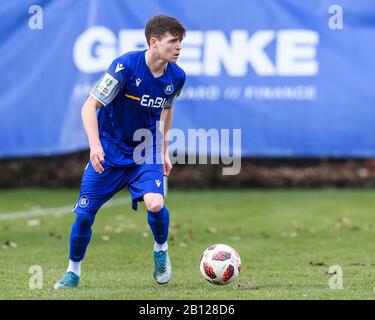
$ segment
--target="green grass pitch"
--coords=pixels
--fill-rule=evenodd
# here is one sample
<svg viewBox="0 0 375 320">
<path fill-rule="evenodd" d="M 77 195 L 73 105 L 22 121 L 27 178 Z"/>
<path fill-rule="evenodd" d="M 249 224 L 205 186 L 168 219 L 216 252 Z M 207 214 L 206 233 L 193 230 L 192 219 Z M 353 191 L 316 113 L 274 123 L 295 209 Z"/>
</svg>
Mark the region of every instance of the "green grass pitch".
<svg viewBox="0 0 375 320">
<path fill-rule="evenodd" d="M 370 190 L 289 190 L 170 191 L 166 202 L 171 214 L 170 237 L 169 245 L 172 264 L 172 281 L 166 285 L 158 286 L 152 277 L 153 265 L 152 255 L 153 239 L 147 223 L 144 205 L 140 205 L 139 212 L 133 211 L 129 203 L 103 208 L 98 214 L 93 229 L 93 236 L 82 266 L 82 275 L 79 287 L 72 290 L 55 290 L 51 287 L 66 271 L 70 229 L 75 216 L 71 213 L 55 213 L 34 217 L 28 216 L 10 220 L 1 218 L 6 213 L 73 206 L 79 190 L 51 190 L 29 189 L 4 191 L 0 192 L 0 299 L 270 299 L 375 299 L 375 229 L 374 225 L 375 207 L 375 193 Z M 242 268 L 240 277 L 226 286 L 215 286 L 204 280 L 199 271 L 199 260 L 203 251 L 213 243 L 224 243 L 235 247 L 241 256 Z M 29 267 L 38 264 L 43 270 L 43 289 L 29 289 Z M 328 271 L 331 265 L 340 265 L 343 271 L 343 289 L 330 289 L 328 283 L 331 276 Z M 122 191 L 114 200 L 129 198 L 128 193 Z"/>
</svg>

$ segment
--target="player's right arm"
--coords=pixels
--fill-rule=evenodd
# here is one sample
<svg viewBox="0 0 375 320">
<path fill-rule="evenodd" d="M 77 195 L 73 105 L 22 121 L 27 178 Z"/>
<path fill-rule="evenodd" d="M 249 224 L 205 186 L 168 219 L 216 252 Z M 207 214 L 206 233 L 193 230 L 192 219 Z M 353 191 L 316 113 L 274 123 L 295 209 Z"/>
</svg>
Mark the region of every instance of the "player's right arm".
<svg viewBox="0 0 375 320">
<path fill-rule="evenodd" d="M 104 171 L 102 164 L 104 161 L 104 153 L 99 137 L 98 124 L 96 110 L 101 107 L 101 103 L 99 102 L 90 95 L 83 106 L 81 110 L 81 115 L 85 131 L 88 138 L 90 149 L 90 160 L 96 172 L 101 173 Z"/>
<path fill-rule="evenodd" d="M 82 118 L 85 130 L 88 138 L 90 149 L 90 160 L 96 172 L 101 173 L 105 170 L 102 165 L 105 155 L 100 140 L 99 135 L 97 115 L 96 110 L 102 106 L 106 106 L 113 101 L 125 83 L 127 71 L 128 68 L 118 58 L 115 59 L 107 70 L 91 90 L 90 92 L 90 96 L 86 101 L 81 111 Z"/>
</svg>

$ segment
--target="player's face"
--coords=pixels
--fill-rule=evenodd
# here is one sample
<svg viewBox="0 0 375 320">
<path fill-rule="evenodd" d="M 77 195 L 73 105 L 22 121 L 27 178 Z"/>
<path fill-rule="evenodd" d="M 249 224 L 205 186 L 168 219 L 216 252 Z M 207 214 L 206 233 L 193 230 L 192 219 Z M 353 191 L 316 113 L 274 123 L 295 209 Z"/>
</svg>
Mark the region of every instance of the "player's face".
<svg viewBox="0 0 375 320">
<path fill-rule="evenodd" d="M 160 59 L 161 59 L 167 62 L 176 62 L 180 54 L 182 48 L 181 46 L 181 42 L 178 37 L 174 36 L 173 36 L 168 32 L 160 39 L 162 40 L 156 40 L 155 43 L 155 48 Z"/>
</svg>

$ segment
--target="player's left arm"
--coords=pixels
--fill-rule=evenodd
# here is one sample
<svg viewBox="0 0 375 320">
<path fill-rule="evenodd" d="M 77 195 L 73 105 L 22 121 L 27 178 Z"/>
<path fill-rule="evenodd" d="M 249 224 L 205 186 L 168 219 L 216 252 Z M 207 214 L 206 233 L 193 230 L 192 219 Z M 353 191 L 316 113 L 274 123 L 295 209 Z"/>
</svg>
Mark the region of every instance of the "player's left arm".
<svg viewBox="0 0 375 320">
<path fill-rule="evenodd" d="M 173 111 L 174 109 L 172 104 L 169 108 L 164 108 L 162 112 L 162 116 L 161 116 L 163 128 L 163 156 L 162 154 L 163 160 L 163 172 L 165 176 L 169 175 L 172 169 L 172 166 L 169 154 L 169 138 L 170 130 L 172 126 L 173 115 Z"/>
<path fill-rule="evenodd" d="M 184 76 L 179 87 L 177 91 L 167 102 L 163 110 L 161 115 L 162 123 L 164 127 L 162 128 L 163 132 L 163 155 L 162 153 L 164 175 L 167 176 L 169 175 L 172 169 L 172 165 L 169 154 L 169 141 L 170 131 L 172 126 L 173 114 L 174 106 L 173 108 L 175 98 L 179 97 L 180 95 L 186 79 L 186 76 L 184 72 Z"/>
</svg>

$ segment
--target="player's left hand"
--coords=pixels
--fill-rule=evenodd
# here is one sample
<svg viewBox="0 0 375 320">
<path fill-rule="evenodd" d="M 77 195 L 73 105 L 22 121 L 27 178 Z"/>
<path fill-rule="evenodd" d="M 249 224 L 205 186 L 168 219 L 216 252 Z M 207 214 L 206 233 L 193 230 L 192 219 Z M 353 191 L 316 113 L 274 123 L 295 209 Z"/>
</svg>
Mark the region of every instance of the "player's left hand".
<svg viewBox="0 0 375 320">
<path fill-rule="evenodd" d="M 164 175 L 167 176 L 169 175 L 172 169 L 172 166 L 170 158 L 168 154 L 164 155 L 163 172 Z"/>
</svg>

